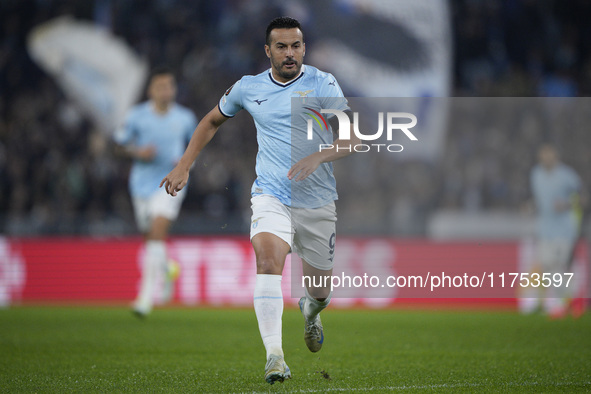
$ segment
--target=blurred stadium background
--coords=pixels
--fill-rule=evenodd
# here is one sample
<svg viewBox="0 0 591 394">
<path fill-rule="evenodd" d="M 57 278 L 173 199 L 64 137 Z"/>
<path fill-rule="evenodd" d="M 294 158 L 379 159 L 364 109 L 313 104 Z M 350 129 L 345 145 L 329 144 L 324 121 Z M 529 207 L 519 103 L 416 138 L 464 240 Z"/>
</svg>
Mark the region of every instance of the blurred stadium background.
<svg viewBox="0 0 591 394">
<path fill-rule="evenodd" d="M 33 61 L 27 46 L 32 29 L 61 15 L 88 22 L 123 40 L 149 67 L 165 63 L 174 69 L 179 85 L 178 101 L 202 116 L 216 104 L 222 93 L 244 74 L 255 74 L 269 67 L 263 52 L 265 26 L 274 16 L 290 14 L 303 22 L 310 63 L 335 74 L 347 96 L 458 97 L 587 97 L 591 92 L 591 4 L 587 1 L 532 0 L 392 1 L 335 0 L 331 1 L 249 1 L 1 0 L 0 5 L 0 283 L 0 304 L 34 301 L 131 300 L 135 293 L 140 247 L 127 188 L 128 162 L 114 156 L 110 137 L 88 109 L 69 97 L 58 80 Z M 508 127 L 486 132 L 476 127 L 445 127 L 430 152 L 395 161 L 384 173 L 397 179 L 388 190 L 366 189 L 362 199 L 371 202 L 379 235 L 395 255 L 409 245 L 417 252 L 395 264 L 409 264 L 423 255 L 438 256 L 443 241 L 467 261 L 504 255 L 514 267 L 531 258 L 532 213 L 527 206 L 529 198 L 529 172 L 536 160 L 536 147 L 543 141 L 554 141 L 566 162 L 579 173 L 586 188 L 591 182 L 591 136 L 585 128 L 564 129 L 559 121 L 547 126 L 515 116 Z M 186 304 L 216 303 L 249 305 L 254 266 L 247 236 L 250 214 L 249 188 L 253 180 L 256 145 L 254 123 L 243 112 L 222 128 L 197 162 L 180 218 L 173 227 L 172 253 L 182 264 L 184 273 L 177 299 Z M 338 231 L 360 250 L 364 231 L 345 224 Z M 357 188 L 343 188 L 340 193 L 344 205 Z M 581 248 L 578 259 L 586 261 L 586 249 Z M 482 250 L 472 248 L 485 242 Z"/>
</svg>

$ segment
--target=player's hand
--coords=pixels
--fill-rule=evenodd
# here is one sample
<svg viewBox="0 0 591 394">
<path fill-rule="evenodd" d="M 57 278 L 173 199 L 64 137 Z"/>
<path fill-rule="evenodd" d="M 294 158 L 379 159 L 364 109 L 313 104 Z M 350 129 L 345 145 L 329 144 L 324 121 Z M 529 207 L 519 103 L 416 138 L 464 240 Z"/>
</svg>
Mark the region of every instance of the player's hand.
<svg viewBox="0 0 591 394">
<path fill-rule="evenodd" d="M 570 209 L 571 209 L 571 204 L 569 201 L 563 200 L 556 200 L 554 204 L 554 208 L 557 213 L 561 213 Z"/>
<path fill-rule="evenodd" d="M 185 185 L 187 184 L 189 176 L 189 171 L 181 168 L 177 165 L 161 182 L 159 187 L 162 187 L 164 185 L 166 191 L 169 195 L 176 196 L 178 192 L 182 190 Z"/>
<path fill-rule="evenodd" d="M 296 182 L 302 181 L 315 171 L 322 162 L 322 161 L 318 151 L 302 159 L 292 166 L 288 173 L 288 177 L 291 181 L 295 177 Z"/>
<path fill-rule="evenodd" d="M 153 161 L 155 157 L 157 152 L 156 148 L 153 146 L 148 146 L 144 147 L 139 147 L 134 149 L 133 151 L 133 155 L 135 159 L 147 162 Z"/>
</svg>

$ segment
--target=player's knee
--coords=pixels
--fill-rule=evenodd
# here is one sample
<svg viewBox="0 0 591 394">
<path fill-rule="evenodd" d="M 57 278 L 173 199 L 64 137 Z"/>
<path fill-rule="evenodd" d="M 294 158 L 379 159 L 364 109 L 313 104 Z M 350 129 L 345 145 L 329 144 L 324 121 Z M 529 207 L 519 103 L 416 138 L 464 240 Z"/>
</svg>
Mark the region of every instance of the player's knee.
<svg viewBox="0 0 591 394">
<path fill-rule="evenodd" d="M 171 221 L 165 217 L 159 216 L 152 220 L 152 222 L 148 232 L 146 238 L 150 240 L 165 240 L 167 237 L 168 231 Z"/>
<path fill-rule="evenodd" d="M 271 258 L 266 257 L 257 259 L 257 273 L 261 274 L 282 275 L 282 266 L 281 262 L 277 261 L 278 260 Z"/>
</svg>

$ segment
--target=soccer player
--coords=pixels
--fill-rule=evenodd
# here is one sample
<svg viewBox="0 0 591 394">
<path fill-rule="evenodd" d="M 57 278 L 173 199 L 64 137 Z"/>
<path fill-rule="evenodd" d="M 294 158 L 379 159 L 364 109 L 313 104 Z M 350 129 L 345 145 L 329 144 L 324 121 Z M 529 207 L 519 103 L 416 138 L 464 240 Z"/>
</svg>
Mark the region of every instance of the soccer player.
<svg viewBox="0 0 591 394">
<path fill-rule="evenodd" d="M 348 141 L 334 140 L 331 133 L 330 138 L 333 148 L 319 151 L 318 146 L 307 150 L 292 144 L 291 116 L 291 97 L 306 97 L 306 106 L 319 111 L 323 108 L 340 110 L 350 115 L 350 110 L 341 90 L 333 76 L 303 63 L 305 52 L 304 36 L 299 21 L 288 17 L 280 17 L 271 21 L 266 30 L 265 52 L 270 61 L 271 68 L 255 76 L 244 76 L 224 93 L 219 102 L 200 122 L 179 164 L 159 183 L 173 196 L 181 192 L 188 181 L 189 169 L 196 158 L 224 122 L 245 108 L 253 117 L 257 130 L 258 151 L 256 163 L 256 179 L 251 189 L 253 211 L 250 237 L 256 256 L 257 274 L 254 293 L 254 307 L 266 353 L 265 380 L 271 384 L 291 377 L 290 371 L 284 360 L 282 345 L 282 324 L 283 300 L 281 282 L 286 255 L 294 249 L 302 259 L 303 274 L 309 277 L 331 275 L 333 266 L 336 214 L 334 202 L 337 196 L 331 162 L 350 154 L 350 150 L 337 148 L 351 145 Z M 306 288 L 305 296 L 300 299 L 299 305 L 305 320 L 305 342 L 312 352 L 319 351 L 325 338 L 319 314 L 329 304 L 331 296 L 330 287 Z M 306 134 L 305 128 L 293 131 L 301 136 Z M 329 121 L 334 126 L 339 124 L 334 115 Z M 291 152 L 300 153 L 300 157 L 293 157 Z"/>
<path fill-rule="evenodd" d="M 137 224 L 144 237 L 145 249 L 139 293 L 133 305 L 133 312 L 139 317 L 144 317 L 151 312 L 157 283 L 162 275 L 165 279 L 163 302 L 169 301 L 173 291 L 173 281 L 178 275 L 178 265 L 167 258 L 166 241 L 170 225 L 178 216 L 186 191 L 180 192 L 175 199 L 157 186 L 159 182 L 179 161 L 197 125 L 197 120 L 193 112 L 175 102 L 176 88 L 175 77 L 168 68 L 158 68 L 152 71 L 147 89 L 148 101 L 138 104 L 129 111 L 123 126 L 115 135 L 115 141 L 118 145 L 118 151 L 133 159 L 129 180 L 129 188 Z"/>
<path fill-rule="evenodd" d="M 532 169 L 530 178 L 533 195 L 537 211 L 537 236 L 538 242 L 537 253 L 542 272 L 552 274 L 556 273 L 563 274 L 567 268 L 568 263 L 577 238 L 580 220 L 576 212 L 576 200 L 581 188 L 581 182 L 579 177 L 573 169 L 560 162 L 555 148 L 551 145 L 545 143 L 539 150 L 538 154 L 539 164 Z M 547 314 L 553 318 L 559 318 L 565 316 L 568 307 L 566 300 L 568 293 L 562 288 L 555 288 L 551 286 L 547 290 L 544 307 Z"/>
</svg>

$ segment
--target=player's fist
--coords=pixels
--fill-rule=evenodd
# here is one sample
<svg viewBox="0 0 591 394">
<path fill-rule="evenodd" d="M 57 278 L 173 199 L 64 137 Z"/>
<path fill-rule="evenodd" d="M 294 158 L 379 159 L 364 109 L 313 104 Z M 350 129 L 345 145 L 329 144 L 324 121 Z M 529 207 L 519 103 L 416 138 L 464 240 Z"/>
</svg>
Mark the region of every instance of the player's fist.
<svg viewBox="0 0 591 394">
<path fill-rule="evenodd" d="M 147 146 L 145 147 L 138 147 L 133 150 L 133 155 L 135 159 L 147 162 L 153 161 L 155 157 L 157 152 L 155 147 L 153 146 Z"/>
<path fill-rule="evenodd" d="M 186 185 L 188 181 L 189 174 L 189 170 L 184 170 L 177 165 L 160 183 L 160 187 L 164 186 L 165 190 L 169 195 L 176 196 L 178 192 L 182 190 Z"/>
<path fill-rule="evenodd" d="M 288 172 L 288 179 L 293 180 L 294 177 L 296 182 L 302 181 L 315 171 L 322 162 L 321 155 L 317 152 L 302 159 L 292 166 Z"/>
<path fill-rule="evenodd" d="M 571 209 L 571 204 L 569 201 L 563 200 L 556 200 L 554 204 L 554 208 L 556 212 L 560 213 L 568 210 Z"/>
</svg>

